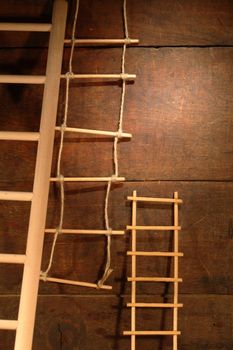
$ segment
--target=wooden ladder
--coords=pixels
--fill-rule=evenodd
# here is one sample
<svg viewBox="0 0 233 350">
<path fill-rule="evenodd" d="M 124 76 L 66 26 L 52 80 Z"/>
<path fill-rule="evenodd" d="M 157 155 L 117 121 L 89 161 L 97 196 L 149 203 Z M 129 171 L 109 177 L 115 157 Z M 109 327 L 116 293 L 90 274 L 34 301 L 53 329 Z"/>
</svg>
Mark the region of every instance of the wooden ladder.
<svg viewBox="0 0 233 350">
<path fill-rule="evenodd" d="M 24 264 L 22 284 L 18 316 L 18 320 L 0 320 L 0 329 L 16 331 L 14 350 L 30 350 L 32 346 L 33 333 L 35 317 L 42 253 L 49 187 L 55 128 L 61 72 L 67 9 L 67 4 L 66 0 L 55 0 L 53 9 L 52 24 L 32 23 L 0 23 L 0 31 L 9 31 L 50 32 L 46 72 L 46 76 L 10 75 L 0 75 L 0 83 L 33 84 L 44 84 L 44 89 L 42 107 L 40 128 L 39 132 L 0 132 L 0 140 L 37 141 L 38 143 L 34 183 L 32 192 L 14 192 L 0 191 L 0 200 L 15 201 L 31 201 L 31 206 L 26 251 L 25 255 L 13 254 L 0 254 L 0 263 Z"/>
<path fill-rule="evenodd" d="M 183 202 L 178 197 L 178 192 L 174 192 L 174 198 L 159 198 L 137 197 L 137 192 L 133 190 L 133 196 L 128 197 L 128 200 L 132 201 L 132 225 L 126 228 L 132 232 L 132 250 L 127 252 L 127 255 L 131 256 L 132 262 L 132 276 L 127 279 L 131 282 L 131 302 L 126 305 L 131 308 L 131 331 L 124 331 L 124 335 L 131 335 L 131 350 L 136 350 L 136 336 L 173 336 L 173 350 L 177 350 L 177 336 L 181 334 L 177 327 L 178 325 L 178 308 L 184 306 L 178 302 L 178 283 L 183 281 L 178 274 L 178 258 L 183 256 L 183 253 L 180 253 L 178 247 L 178 233 L 181 228 L 178 224 L 178 205 Z M 137 218 L 137 202 L 145 202 L 165 204 L 174 204 L 174 226 L 138 226 L 136 222 Z M 145 330 L 141 331 L 136 330 L 136 308 L 173 308 L 173 329 L 167 331 L 163 330 L 149 331 Z M 136 282 L 170 282 L 174 283 L 174 290 L 173 303 L 139 303 L 136 299 Z M 153 252 L 137 251 L 137 247 L 136 240 L 137 236 L 136 232 L 141 230 L 146 231 L 174 231 L 174 248 L 173 252 Z M 136 273 L 136 256 L 149 257 L 170 257 L 174 258 L 174 277 L 138 277 Z"/>
</svg>

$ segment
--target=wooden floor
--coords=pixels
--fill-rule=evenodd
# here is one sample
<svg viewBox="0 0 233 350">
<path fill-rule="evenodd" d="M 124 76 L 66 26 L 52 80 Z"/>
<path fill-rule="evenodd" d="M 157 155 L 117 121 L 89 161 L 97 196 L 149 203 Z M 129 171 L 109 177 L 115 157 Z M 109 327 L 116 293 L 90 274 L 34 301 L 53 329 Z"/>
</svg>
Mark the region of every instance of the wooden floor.
<svg viewBox="0 0 233 350">
<path fill-rule="evenodd" d="M 233 118 L 232 84 L 233 80 L 233 3 L 226 0 L 216 1 L 128 0 L 128 19 L 131 38 L 140 38 L 140 45 L 127 48 L 127 73 L 138 74 L 135 83 L 127 83 L 124 130 L 132 134 L 132 139 L 121 142 L 119 148 L 120 174 L 128 180 L 121 185 L 114 185 L 110 197 L 110 225 L 119 231 L 131 223 L 131 206 L 125 199 L 136 189 L 139 196 L 171 197 L 176 190 L 183 202 L 180 210 L 180 251 L 184 252 L 179 269 L 183 282 L 180 286 L 180 301 L 185 305 L 179 312 L 179 328 L 183 334 L 179 337 L 179 350 L 232 350 L 233 292 L 232 256 L 233 238 Z M 121 333 L 130 326 L 130 312 L 126 305 L 130 300 L 130 282 L 125 281 L 131 270 L 130 257 L 125 256 L 130 247 L 130 234 L 112 237 L 112 266 L 115 270 L 108 281 L 114 286 L 112 292 L 41 282 L 33 350 L 101 350 L 125 350 L 130 348 L 130 340 Z M 71 83 L 69 121 L 72 127 L 116 131 L 119 112 L 121 89 L 118 81 L 82 81 Z M 105 239 L 101 236 L 71 236 L 59 237 L 52 274 L 56 277 L 85 280 L 96 282 L 104 265 Z M 65 176 L 110 176 L 112 172 L 112 138 L 89 135 L 69 134 L 66 138 L 62 165 Z M 45 74 L 47 34 L 9 33 L 0 37 L 0 74 Z M 43 86 L 0 85 L 0 119 L 2 131 L 38 131 Z M 89 229 L 104 228 L 103 212 L 106 186 L 102 183 L 65 183 L 66 194 L 64 227 Z M 31 191 L 33 181 L 36 143 L 0 141 L 0 190 Z M 81 0 L 77 32 L 80 38 L 123 38 L 121 11 L 121 1 L 97 0 Z M 24 254 L 30 203 L 0 202 L 0 252 Z M 73 70 L 78 73 L 120 73 L 121 48 L 76 48 Z M 22 266 L 0 265 L 0 318 L 15 318 L 17 313 L 22 272 Z M 46 22 L 50 17 L 52 1 L 24 0 L 24 6 L 16 0 L 10 0 L 1 5 L 0 17 L 6 21 L 13 20 L 15 16 Z M 138 329 L 170 329 L 171 311 L 166 309 L 150 310 L 138 310 Z M 150 204 L 142 204 L 137 221 L 141 225 L 172 225 L 172 211 L 161 205 L 156 212 Z M 172 295 L 172 286 L 166 288 L 164 284 L 138 284 L 139 302 L 169 302 Z M 140 250 L 169 250 L 173 244 L 170 232 L 148 233 L 137 240 Z M 137 271 L 144 276 L 163 276 L 172 271 L 171 258 L 143 259 Z M 137 350 L 171 350 L 171 339 L 150 337 L 138 339 Z M 55 184 L 51 184 L 47 227 L 56 227 L 59 216 L 58 200 L 59 191 Z M 13 349 L 14 333 L 7 331 L 0 331 L 0 348 L 6 350 Z M 43 267 L 47 264 L 52 241 L 52 235 L 45 235 Z M 62 82 L 59 104 L 58 122 L 63 118 L 65 86 Z M 59 143 L 58 137 L 55 142 L 54 162 L 52 173 L 54 177 Z M 68 46 L 64 54 L 63 73 L 67 72 L 69 52 Z M 71 29 L 72 17 L 70 13 L 67 37 Z"/>
</svg>

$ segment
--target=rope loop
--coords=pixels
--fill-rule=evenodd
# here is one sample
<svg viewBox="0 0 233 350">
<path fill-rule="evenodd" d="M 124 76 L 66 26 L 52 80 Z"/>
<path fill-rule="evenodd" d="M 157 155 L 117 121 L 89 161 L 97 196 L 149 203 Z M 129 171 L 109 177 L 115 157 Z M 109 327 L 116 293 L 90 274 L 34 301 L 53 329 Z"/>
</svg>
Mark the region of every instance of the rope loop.
<svg viewBox="0 0 233 350">
<path fill-rule="evenodd" d="M 40 279 L 44 281 L 45 283 L 47 281 L 47 277 L 48 277 L 46 272 L 41 271 L 40 274 Z"/>
<path fill-rule="evenodd" d="M 72 79 L 74 75 L 75 74 L 71 71 L 68 71 L 68 73 L 67 71 L 65 75 L 67 80 Z"/>
<path fill-rule="evenodd" d="M 61 132 L 65 132 L 67 127 L 67 125 L 64 121 L 61 125 L 60 130 L 61 128 Z"/>
<path fill-rule="evenodd" d="M 110 181 L 114 183 L 115 182 L 117 182 L 118 176 L 115 174 L 114 173 L 111 177 Z"/>
<path fill-rule="evenodd" d="M 128 74 L 126 73 L 120 73 L 120 77 L 123 81 L 127 80 L 128 76 Z"/>
<path fill-rule="evenodd" d="M 60 173 L 57 177 L 59 182 L 63 184 L 64 182 L 64 176 L 61 174 Z"/>
<path fill-rule="evenodd" d="M 117 132 L 117 136 L 115 137 L 119 138 L 122 138 L 123 137 L 123 133 L 122 129 L 119 129 Z"/>
</svg>

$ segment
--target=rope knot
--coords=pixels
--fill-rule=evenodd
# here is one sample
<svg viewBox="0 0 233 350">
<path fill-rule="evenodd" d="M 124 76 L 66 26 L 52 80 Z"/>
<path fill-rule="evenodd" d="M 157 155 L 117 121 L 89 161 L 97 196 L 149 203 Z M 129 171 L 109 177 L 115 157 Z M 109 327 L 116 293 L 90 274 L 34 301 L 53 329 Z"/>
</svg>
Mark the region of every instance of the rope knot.
<svg viewBox="0 0 233 350">
<path fill-rule="evenodd" d="M 41 271 L 40 274 L 40 279 L 44 281 L 45 283 L 47 280 L 47 272 L 45 272 Z"/>
<path fill-rule="evenodd" d="M 60 127 L 62 132 L 64 132 L 66 130 L 67 126 L 65 122 L 64 121 L 61 125 L 61 127 Z"/>
<path fill-rule="evenodd" d="M 128 78 L 128 74 L 124 73 L 120 73 L 120 77 L 122 80 L 126 80 Z"/>
<path fill-rule="evenodd" d="M 62 174 L 58 174 L 57 177 L 59 182 L 64 183 L 64 176 Z"/>
<path fill-rule="evenodd" d="M 125 38 L 125 43 L 126 45 L 131 43 L 131 39 L 128 37 Z"/>
<path fill-rule="evenodd" d="M 67 71 L 69 72 L 66 72 L 65 76 L 66 74 L 66 78 L 67 80 L 73 78 L 74 74 L 72 71 Z"/>
<path fill-rule="evenodd" d="M 123 136 L 122 128 L 121 130 L 120 128 L 117 132 L 117 138 L 122 138 Z"/>
<path fill-rule="evenodd" d="M 117 182 L 117 180 L 118 176 L 115 174 L 111 176 L 111 180 L 109 181 L 113 182 Z"/>
</svg>

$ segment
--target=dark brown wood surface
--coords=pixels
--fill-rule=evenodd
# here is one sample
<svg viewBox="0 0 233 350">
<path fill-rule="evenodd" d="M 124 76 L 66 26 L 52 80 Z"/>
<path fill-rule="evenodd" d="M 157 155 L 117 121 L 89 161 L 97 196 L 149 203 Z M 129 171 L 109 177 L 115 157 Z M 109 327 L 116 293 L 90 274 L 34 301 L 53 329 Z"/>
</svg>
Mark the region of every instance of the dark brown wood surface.
<svg viewBox="0 0 233 350">
<path fill-rule="evenodd" d="M 233 45 L 233 6 L 232 1 L 228 0 L 191 0 L 181 0 L 177 1 L 169 0 L 160 0 L 156 1 L 150 0 L 127 0 L 127 7 L 130 37 L 140 39 L 140 45 L 149 46 L 186 46 L 195 45 L 199 46 L 214 45 Z M 96 0 L 80 1 L 80 7 L 77 30 L 77 36 L 81 38 L 122 38 L 124 34 L 123 30 L 122 11 L 122 1 Z M 51 19 L 52 0 L 33 1 L 29 0 L 20 1 L 10 0 L 1 4 L 0 11 L 0 17 L 2 21 L 22 21 L 49 22 Z M 1 34 L 0 42 L 1 46 L 9 47 L 10 46 L 36 46 L 47 45 L 47 34 L 23 33 L 16 35 L 9 33 Z M 71 32 L 71 25 L 73 17 L 75 1 L 69 1 L 72 5 L 68 16 L 67 37 Z"/>
<path fill-rule="evenodd" d="M 231 0 L 200 1 L 171 1 L 127 0 L 130 37 L 140 39 L 139 47 L 127 48 L 126 72 L 138 74 L 135 83 L 127 83 L 124 130 L 133 134 L 132 140 L 119 142 L 120 175 L 126 176 L 127 182 L 112 187 L 109 206 L 110 226 L 115 229 L 124 229 L 131 221 L 131 208 L 126 199 L 135 188 L 141 196 L 172 197 L 174 191 L 178 191 L 184 202 L 180 207 L 180 249 L 185 255 L 180 260 L 179 272 L 184 281 L 180 285 L 180 301 L 185 304 L 179 315 L 179 327 L 182 332 L 179 342 L 179 350 L 231 350 L 233 343 L 232 327 L 233 317 L 232 302 L 233 288 L 232 259 L 233 237 L 233 164 L 232 160 L 233 148 L 232 96 L 233 70 L 233 4 Z M 112 266 L 114 270 L 108 282 L 114 286 L 111 292 L 41 282 L 33 350 L 99 350 L 103 348 L 110 350 L 130 349 L 129 338 L 122 336 L 122 331 L 130 328 L 130 310 L 124 306 L 130 299 L 130 284 L 126 280 L 131 271 L 130 258 L 125 255 L 130 248 L 130 231 L 123 236 L 112 237 Z M 71 82 L 68 126 L 116 131 L 119 113 L 121 86 L 119 81 L 89 81 Z M 51 273 L 56 277 L 92 282 L 96 282 L 103 271 L 105 256 L 105 238 L 101 236 L 82 236 L 69 235 L 59 237 Z M 62 169 L 65 176 L 107 176 L 113 174 L 112 139 L 93 136 L 69 134 L 65 139 Z M 45 74 L 48 34 L 28 34 L 0 33 L 0 74 Z M 42 86 L 0 85 L 0 114 L 1 130 L 38 131 L 43 90 Z M 104 228 L 104 202 L 106 185 L 101 183 L 81 184 L 65 184 L 65 205 L 64 228 Z M 0 190 L 30 191 L 32 187 L 36 155 L 36 143 L 0 141 Z M 79 38 L 123 38 L 122 1 L 81 0 L 77 31 Z M 24 253 L 25 249 L 30 205 L 26 203 L 6 202 L 0 203 L 0 253 Z M 73 67 L 75 73 L 120 73 L 122 48 L 80 48 L 75 51 Z M 0 5 L 0 18 L 5 21 L 48 22 L 51 18 L 52 1 L 9 0 Z M 18 297 L 21 290 L 22 266 L 0 265 L 0 318 L 17 318 Z M 172 225 L 172 207 L 146 204 L 138 207 L 138 223 L 142 225 Z M 172 250 L 173 236 L 172 232 L 138 232 L 138 250 Z M 171 311 L 138 310 L 138 329 L 170 329 Z M 139 258 L 138 275 L 153 276 L 172 275 L 172 258 Z M 138 283 L 139 302 L 171 301 L 172 288 L 159 283 Z M 57 185 L 51 185 L 47 227 L 57 227 L 59 218 L 59 193 Z M 171 339 L 158 337 L 138 340 L 138 350 L 171 350 Z M 13 348 L 14 332 L 0 331 L 0 349 L 9 350 Z M 42 270 L 46 267 L 52 242 L 52 234 L 45 236 Z M 65 81 L 61 85 L 58 113 L 58 124 L 62 120 L 64 111 Z M 56 134 L 52 172 L 54 175 L 60 137 Z M 74 6 L 73 0 L 68 17 L 67 37 L 70 33 Z M 68 70 L 69 48 L 64 51 L 63 72 Z"/>
</svg>

